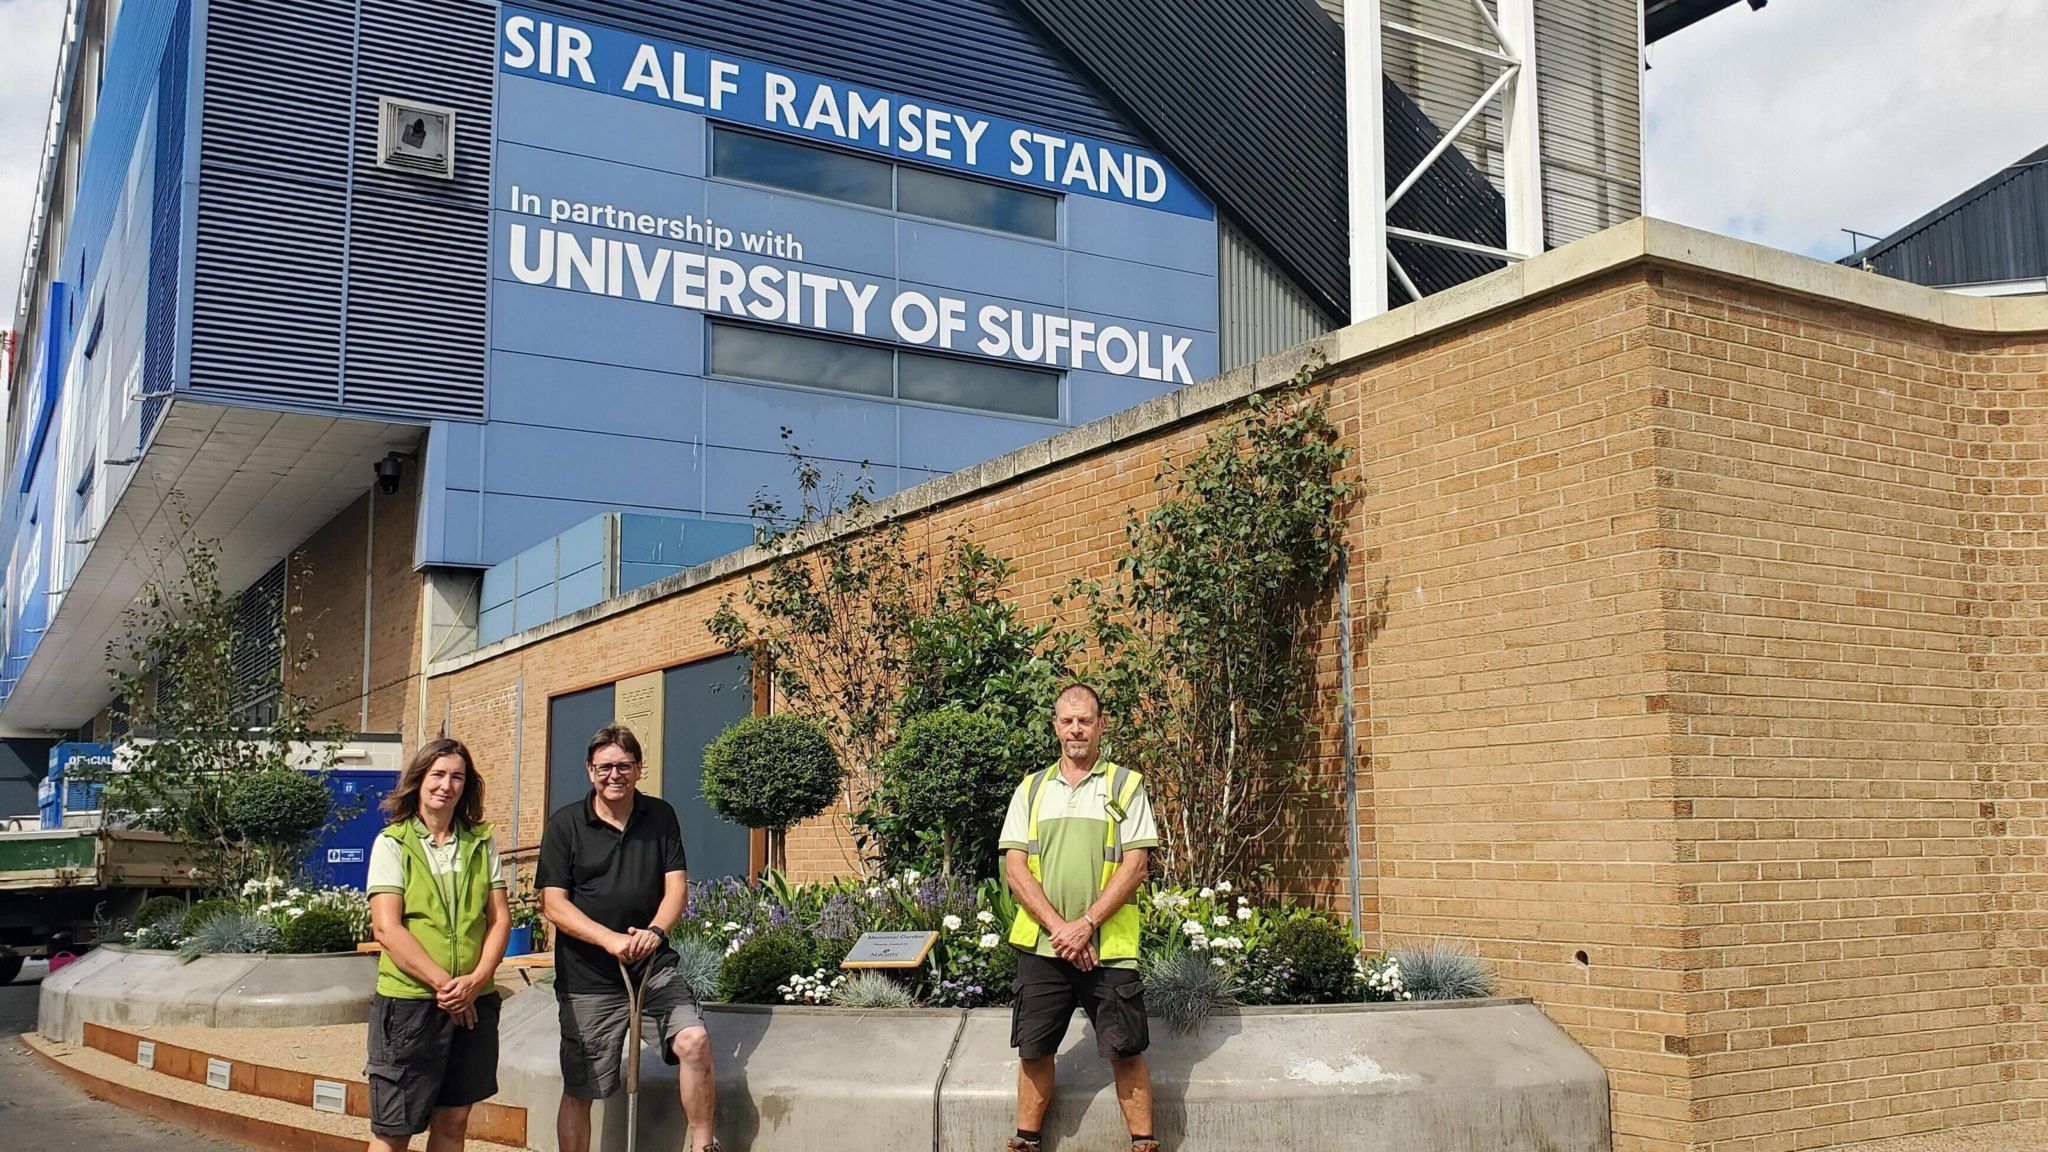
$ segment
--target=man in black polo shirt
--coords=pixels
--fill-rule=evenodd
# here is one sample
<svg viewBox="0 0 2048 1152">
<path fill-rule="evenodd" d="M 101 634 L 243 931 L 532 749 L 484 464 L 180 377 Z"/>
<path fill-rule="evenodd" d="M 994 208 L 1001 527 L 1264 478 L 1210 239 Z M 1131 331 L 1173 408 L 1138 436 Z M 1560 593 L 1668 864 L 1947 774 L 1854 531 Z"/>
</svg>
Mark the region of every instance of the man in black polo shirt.
<svg viewBox="0 0 2048 1152">
<path fill-rule="evenodd" d="M 696 999 L 685 981 L 676 978 L 677 957 L 666 940 L 687 906 L 685 858 L 677 816 L 666 801 L 638 793 L 642 751 L 635 736 L 622 725 L 597 731 L 587 748 L 586 765 L 593 788 L 588 796 L 553 813 L 545 827 L 536 877 L 545 916 L 555 929 L 555 983 L 559 1006 L 564 1094 L 556 1119 L 560 1152 L 589 1152 L 592 1102 L 620 1088 L 622 1048 L 631 1023 L 619 965 L 655 965 L 641 1009 L 661 1037 L 663 1057 L 679 1069 L 680 1098 L 690 1127 L 685 1152 L 719 1152 L 714 1133 L 714 1077 L 709 1043 Z"/>
</svg>

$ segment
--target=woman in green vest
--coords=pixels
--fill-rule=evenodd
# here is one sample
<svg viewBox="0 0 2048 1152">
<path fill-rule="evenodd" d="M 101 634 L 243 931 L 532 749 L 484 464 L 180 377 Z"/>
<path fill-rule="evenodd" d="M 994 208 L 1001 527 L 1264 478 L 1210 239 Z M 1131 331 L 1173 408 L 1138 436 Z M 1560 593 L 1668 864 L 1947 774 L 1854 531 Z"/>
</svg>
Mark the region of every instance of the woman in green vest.
<svg viewBox="0 0 2048 1152">
<path fill-rule="evenodd" d="M 413 1134 L 428 1131 L 427 1152 L 456 1152 L 464 1146 L 470 1106 L 497 1093 L 499 999 L 493 977 L 506 948 L 510 924 L 506 884 L 490 826 L 481 822 L 484 788 L 465 745 L 446 738 L 429 742 L 413 756 L 382 806 L 389 823 L 371 845 L 368 886 L 375 939 L 383 947 L 368 1032 L 370 1152 L 402 1152 Z"/>
</svg>

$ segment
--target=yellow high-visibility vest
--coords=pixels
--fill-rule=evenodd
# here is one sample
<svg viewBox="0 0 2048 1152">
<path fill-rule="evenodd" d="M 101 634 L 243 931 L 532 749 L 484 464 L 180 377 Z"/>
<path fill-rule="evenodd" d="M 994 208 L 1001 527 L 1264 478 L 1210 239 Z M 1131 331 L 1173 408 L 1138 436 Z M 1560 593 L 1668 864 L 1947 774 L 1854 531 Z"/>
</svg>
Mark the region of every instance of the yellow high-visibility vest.
<svg viewBox="0 0 2048 1152">
<path fill-rule="evenodd" d="M 1105 889 L 1124 856 L 1120 826 L 1143 780 L 1137 772 L 1112 764 L 1106 766 L 1110 778 L 1106 837 L 1099 888 Z M 1101 961 L 1138 959 L 1141 922 L 1137 904 L 1127 901 L 1098 927 L 1097 952 Z M 1039 835 L 1039 810 L 1046 785 L 1060 772 L 1058 764 L 1033 776 L 1028 783 L 1027 864 L 1033 878 L 1042 881 L 1041 842 Z M 1020 905 L 1012 923 L 1008 942 L 1026 950 L 1034 950 L 1043 930 L 1036 920 Z"/>
</svg>

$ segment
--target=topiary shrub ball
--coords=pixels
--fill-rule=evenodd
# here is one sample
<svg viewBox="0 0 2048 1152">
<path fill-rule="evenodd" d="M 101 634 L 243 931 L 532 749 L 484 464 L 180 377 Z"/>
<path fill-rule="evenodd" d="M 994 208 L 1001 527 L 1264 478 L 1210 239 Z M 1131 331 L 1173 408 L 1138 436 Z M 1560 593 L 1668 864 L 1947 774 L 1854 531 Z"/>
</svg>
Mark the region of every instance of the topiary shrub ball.
<svg viewBox="0 0 2048 1152">
<path fill-rule="evenodd" d="M 1287 987 L 1279 1002 L 1308 1004 L 1354 1001 L 1358 951 L 1343 924 L 1323 915 L 1303 915 L 1280 924 L 1261 946 L 1288 967 Z"/>
<path fill-rule="evenodd" d="M 785 926 L 764 931 L 747 940 L 725 958 L 718 979 L 718 988 L 731 1003 L 783 1004 L 783 996 L 777 987 L 788 982 L 792 975 L 809 975 L 815 968 L 816 959 L 810 938 L 794 927 Z"/>
<path fill-rule="evenodd" d="M 355 934 L 346 916 L 333 909 L 313 908 L 283 922 L 281 930 L 283 952 L 308 954 L 352 952 L 357 942 Z"/>
<path fill-rule="evenodd" d="M 224 829 L 238 839 L 261 844 L 284 844 L 303 839 L 325 827 L 333 804 L 326 784 L 316 776 L 284 767 L 251 773 L 228 789 L 223 802 Z"/>
<path fill-rule="evenodd" d="M 838 797 L 844 771 L 824 731 L 816 723 L 787 713 L 743 718 L 724 730 L 705 750 L 701 789 L 706 802 L 725 820 L 748 827 L 781 830 L 818 815 Z"/>
</svg>

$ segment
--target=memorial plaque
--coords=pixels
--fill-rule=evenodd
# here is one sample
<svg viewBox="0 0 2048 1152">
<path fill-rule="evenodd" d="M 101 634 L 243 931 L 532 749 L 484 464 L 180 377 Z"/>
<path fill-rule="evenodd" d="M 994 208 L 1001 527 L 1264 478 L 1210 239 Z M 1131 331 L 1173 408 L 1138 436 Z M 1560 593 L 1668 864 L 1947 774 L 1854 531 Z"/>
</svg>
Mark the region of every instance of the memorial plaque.
<svg viewBox="0 0 2048 1152">
<path fill-rule="evenodd" d="M 938 932 L 869 932 L 861 936 L 841 964 L 845 969 L 878 968 L 910 969 L 921 966 L 937 939 Z"/>
</svg>

